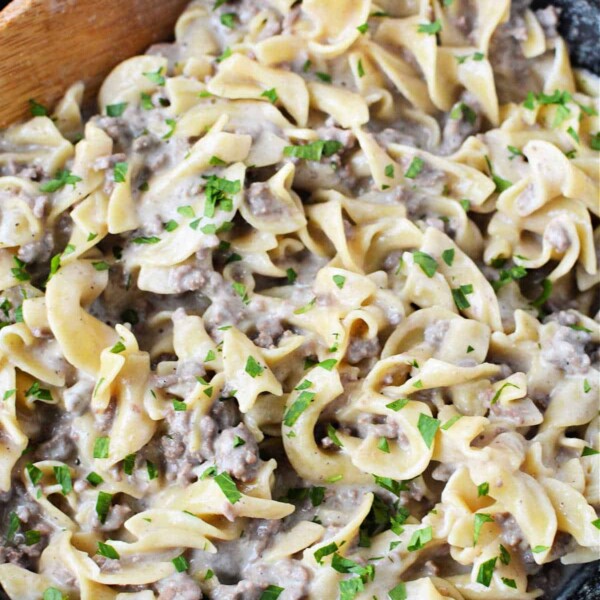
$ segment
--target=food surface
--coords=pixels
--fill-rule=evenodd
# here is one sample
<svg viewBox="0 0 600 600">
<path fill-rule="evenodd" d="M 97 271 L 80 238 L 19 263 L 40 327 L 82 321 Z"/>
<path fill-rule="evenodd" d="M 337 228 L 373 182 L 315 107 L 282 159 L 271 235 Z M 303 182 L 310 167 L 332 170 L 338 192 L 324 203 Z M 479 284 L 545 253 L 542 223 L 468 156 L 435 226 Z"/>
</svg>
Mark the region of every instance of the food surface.
<svg viewBox="0 0 600 600">
<path fill-rule="evenodd" d="M 32 99 L 32 119 L 0 133 L 0 588 L 14 600 L 369 600 L 552 599 L 564 566 L 597 560 L 600 544 L 598 247 L 600 243 L 598 79 L 571 67 L 554 8 L 533 12 L 523 0 L 326 0 L 193 1 L 177 23 L 174 43 L 157 45 L 117 66 L 102 85 L 97 116 L 82 118 L 82 83 L 72 86 L 53 112 Z"/>
</svg>

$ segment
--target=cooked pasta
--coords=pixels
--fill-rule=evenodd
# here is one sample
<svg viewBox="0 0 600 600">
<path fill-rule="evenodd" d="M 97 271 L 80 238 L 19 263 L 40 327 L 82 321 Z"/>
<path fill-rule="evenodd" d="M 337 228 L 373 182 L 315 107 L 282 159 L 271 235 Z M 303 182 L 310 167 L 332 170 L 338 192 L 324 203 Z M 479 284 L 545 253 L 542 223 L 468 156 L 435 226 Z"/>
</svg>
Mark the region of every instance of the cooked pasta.
<svg viewBox="0 0 600 600">
<path fill-rule="evenodd" d="M 551 7 L 534 13 L 522 2 L 478 0 L 217 0 L 197 0 L 178 19 L 174 43 L 157 45 L 117 66 L 104 81 L 98 97 L 99 115 L 82 119 L 83 84 L 71 87 L 53 113 L 33 101 L 34 118 L 0 132 L 0 586 L 11 600 L 83 600 L 520 599 L 549 598 L 566 566 L 598 559 L 600 544 L 598 247 L 600 243 L 598 78 L 572 68 Z"/>
</svg>

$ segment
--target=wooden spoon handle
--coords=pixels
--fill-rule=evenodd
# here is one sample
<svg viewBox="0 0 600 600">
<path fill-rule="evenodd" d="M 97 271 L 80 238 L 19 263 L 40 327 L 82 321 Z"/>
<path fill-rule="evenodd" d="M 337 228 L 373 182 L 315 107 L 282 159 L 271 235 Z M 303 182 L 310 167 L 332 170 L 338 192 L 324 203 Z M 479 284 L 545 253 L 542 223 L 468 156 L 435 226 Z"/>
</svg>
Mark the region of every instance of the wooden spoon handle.
<svg viewBox="0 0 600 600">
<path fill-rule="evenodd" d="M 93 99 L 103 79 L 114 66 L 126 58 L 141 53 L 151 44 L 168 38 L 178 17 L 189 0 L 14 0 L 0 15 L 0 127 L 28 116 L 28 100 L 32 98 L 51 107 L 75 81 L 82 80 L 86 85 L 86 100 Z"/>
</svg>

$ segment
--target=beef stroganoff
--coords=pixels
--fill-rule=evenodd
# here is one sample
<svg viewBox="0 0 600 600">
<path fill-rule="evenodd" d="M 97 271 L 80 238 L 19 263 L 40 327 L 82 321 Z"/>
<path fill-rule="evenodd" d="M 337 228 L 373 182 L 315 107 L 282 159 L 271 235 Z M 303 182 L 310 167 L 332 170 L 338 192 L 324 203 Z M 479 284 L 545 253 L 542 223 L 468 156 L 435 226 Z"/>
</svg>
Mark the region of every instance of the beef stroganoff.
<svg viewBox="0 0 600 600">
<path fill-rule="evenodd" d="M 533 12 L 524 1 L 501 0 L 219 0 L 192 2 L 177 22 L 174 43 L 157 45 L 115 67 L 99 90 L 99 115 L 82 120 L 83 84 L 72 85 L 53 112 L 32 99 L 32 119 L 0 132 L 0 518 L 0 586 L 11 600 L 87 600 L 515 599 L 551 598 L 563 566 L 597 560 L 600 546 L 598 287 L 598 79 L 573 69 L 552 8 Z"/>
</svg>

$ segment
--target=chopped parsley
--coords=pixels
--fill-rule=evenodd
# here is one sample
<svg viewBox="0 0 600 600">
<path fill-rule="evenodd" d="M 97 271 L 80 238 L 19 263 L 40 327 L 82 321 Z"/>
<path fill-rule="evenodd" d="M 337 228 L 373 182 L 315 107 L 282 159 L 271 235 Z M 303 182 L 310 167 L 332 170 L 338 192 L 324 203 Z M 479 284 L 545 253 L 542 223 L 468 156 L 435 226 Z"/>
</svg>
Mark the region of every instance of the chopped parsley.
<svg viewBox="0 0 600 600">
<path fill-rule="evenodd" d="M 154 108 L 153 101 L 152 103 L 151 95 L 146 93 L 142 92 L 140 97 L 140 101 L 141 105 L 144 110 L 150 110 Z"/>
<path fill-rule="evenodd" d="M 272 584 L 267 586 L 260 596 L 259 600 L 277 600 L 281 594 L 284 590 L 284 588 Z"/>
<path fill-rule="evenodd" d="M 517 588 L 517 586 L 515 580 L 510 578 L 501 577 L 502 582 L 508 587 L 515 589 Z"/>
<path fill-rule="evenodd" d="M 133 237 L 132 242 L 139 245 L 146 245 L 159 243 L 162 240 L 158 237 L 154 236 L 140 236 L 135 238 L 134 239 Z"/>
<path fill-rule="evenodd" d="M 189 564 L 187 560 L 183 554 L 173 559 L 172 558 L 172 562 L 175 567 L 176 571 L 180 573 L 185 571 L 189 568 Z"/>
<path fill-rule="evenodd" d="M 110 350 L 111 353 L 117 354 L 122 352 L 127 349 L 126 348 L 126 347 L 122 341 L 118 341 Z"/>
<path fill-rule="evenodd" d="M 255 378 L 263 373 L 264 367 L 258 363 L 254 357 L 250 356 L 247 359 L 245 367 L 245 371 L 250 377 Z"/>
<path fill-rule="evenodd" d="M 166 134 L 165 133 L 162 137 L 163 140 L 167 140 L 171 138 L 173 135 L 175 131 L 177 123 L 175 119 L 171 119 L 169 118 L 165 121 L 169 129 Z"/>
<path fill-rule="evenodd" d="M 303 314 L 310 311 L 315 305 L 316 303 L 316 298 L 314 298 L 302 307 L 299 308 L 293 311 L 295 315 L 296 314 Z"/>
<path fill-rule="evenodd" d="M 506 382 L 497 391 L 492 399 L 491 404 L 493 405 L 497 403 L 501 395 L 505 388 L 509 387 L 513 387 L 518 389 L 518 386 L 512 383 L 508 382 Z"/>
<path fill-rule="evenodd" d="M 338 274 L 334 275 L 333 275 L 332 279 L 333 281 L 339 289 L 343 289 L 346 279 L 346 277 Z"/>
<path fill-rule="evenodd" d="M 158 86 L 164 86 L 166 81 L 164 76 L 162 73 L 163 68 L 161 66 L 157 71 L 153 72 L 144 72 L 143 75 L 150 81 Z"/>
<path fill-rule="evenodd" d="M 25 392 L 25 397 L 32 397 L 38 400 L 50 402 L 53 400 L 51 393 L 48 389 L 42 388 L 40 387 L 40 383 L 36 380 Z"/>
<path fill-rule="evenodd" d="M 455 304 L 459 310 L 465 310 L 471 306 L 469 302 L 466 297 L 469 294 L 473 293 L 473 288 L 472 284 L 466 284 L 468 285 L 463 285 L 458 288 L 451 289 L 451 291 Z"/>
<path fill-rule="evenodd" d="M 455 250 L 454 248 L 450 248 L 445 250 L 442 252 L 442 258 L 445 263 L 449 266 L 452 266 L 455 254 Z"/>
<path fill-rule="evenodd" d="M 109 454 L 109 448 L 110 438 L 106 436 L 96 438 L 94 445 L 93 452 L 93 457 L 99 459 L 103 459 L 108 458 Z"/>
<path fill-rule="evenodd" d="M 524 154 L 519 149 L 514 146 L 508 144 L 507 149 L 508 149 L 510 153 L 509 160 L 512 160 L 518 156 L 524 156 Z"/>
<path fill-rule="evenodd" d="M 489 482 L 485 482 L 477 486 L 478 493 L 478 497 L 482 497 L 485 496 L 489 494 Z"/>
<path fill-rule="evenodd" d="M 409 552 L 410 552 L 422 549 L 424 545 L 431 541 L 433 536 L 432 533 L 432 526 L 426 526 L 428 527 L 414 531 L 409 541 L 407 548 Z"/>
<path fill-rule="evenodd" d="M 63 496 L 71 492 L 73 488 L 72 483 L 71 475 L 69 467 L 63 465 L 61 466 L 54 466 L 53 469 L 54 475 L 57 482 L 61 487 Z"/>
<path fill-rule="evenodd" d="M 48 109 L 43 105 L 39 103 L 33 99 L 28 100 L 29 105 L 29 109 L 32 116 L 36 117 L 37 116 L 48 116 Z"/>
<path fill-rule="evenodd" d="M 424 441 L 428 448 L 431 448 L 434 439 L 437 431 L 440 426 L 440 421 L 423 413 L 420 413 L 418 422 L 417 426 L 422 437 Z"/>
<path fill-rule="evenodd" d="M 334 542 L 332 542 L 320 548 L 314 552 L 314 557 L 318 564 L 322 564 L 322 559 L 326 556 L 330 555 L 338 551 L 338 545 Z"/>
<path fill-rule="evenodd" d="M 296 422 L 300 416 L 313 401 L 316 394 L 314 392 L 302 391 L 286 412 L 283 419 L 284 424 L 289 427 L 292 427 Z"/>
<path fill-rule="evenodd" d="M 365 73 L 362 61 L 362 59 L 359 59 L 357 62 L 357 73 L 359 77 L 360 78 L 364 77 Z"/>
<path fill-rule="evenodd" d="M 496 563 L 498 557 L 494 557 L 480 564 L 477 576 L 476 581 L 484 586 L 489 587 L 491 582 Z"/>
<path fill-rule="evenodd" d="M 404 582 L 401 582 L 393 588 L 387 592 L 389 600 L 406 600 L 407 596 L 406 587 Z"/>
<path fill-rule="evenodd" d="M 58 171 L 55 175 L 54 178 L 45 183 L 41 184 L 39 187 L 40 191 L 47 193 L 51 193 L 57 191 L 67 185 L 71 185 L 75 188 L 76 183 L 83 180 L 79 177 L 72 174 L 68 169 Z"/>
<path fill-rule="evenodd" d="M 132 475 L 134 470 L 136 457 L 135 452 L 126 456 L 123 460 L 123 470 L 126 475 Z"/>
<path fill-rule="evenodd" d="M 103 261 L 94 261 L 91 263 L 95 270 L 98 271 L 104 271 L 109 270 L 110 266 L 107 262 Z"/>
<path fill-rule="evenodd" d="M 272 89 L 266 90 L 261 94 L 261 97 L 264 97 L 268 99 L 271 103 L 275 104 L 278 100 L 278 96 L 277 92 L 275 88 L 270 88 Z"/>
<path fill-rule="evenodd" d="M 17 515 L 14 511 L 9 514 L 9 525 L 6 532 L 5 536 L 7 541 L 12 541 L 21 524 Z"/>
<path fill-rule="evenodd" d="M 386 407 L 392 410 L 397 412 L 403 408 L 408 404 L 409 400 L 408 398 L 400 398 L 390 403 L 386 404 Z"/>
<path fill-rule="evenodd" d="M 220 15 L 220 20 L 221 24 L 228 28 L 232 29 L 236 26 L 234 22 L 237 16 L 236 13 L 224 13 Z"/>
<path fill-rule="evenodd" d="M 239 491 L 235 483 L 227 472 L 223 472 L 218 474 L 214 477 L 214 480 L 217 484 L 230 503 L 233 504 L 237 503 L 242 497 L 242 495 Z"/>
<path fill-rule="evenodd" d="M 433 257 L 426 253 L 421 251 L 413 251 L 413 256 L 414 262 L 420 266 L 422 270 L 427 276 L 427 277 L 432 278 L 437 270 L 438 264 L 436 260 Z"/>
<path fill-rule="evenodd" d="M 105 557 L 111 559 L 118 560 L 120 557 L 118 553 L 114 547 L 106 543 L 98 542 L 97 554 Z"/>
<path fill-rule="evenodd" d="M 345 580 L 341 580 L 339 583 L 340 595 L 339 600 L 353 600 L 360 591 L 364 590 L 364 585 L 363 581 L 361 577 L 357 577 Z"/>
<path fill-rule="evenodd" d="M 499 545 L 499 550 L 500 554 L 499 557 L 501 562 L 505 565 L 509 565 L 511 561 L 511 556 L 507 549 L 502 545 Z"/>
<path fill-rule="evenodd" d="M 246 444 L 246 442 L 244 439 L 237 435 L 235 435 L 234 438 L 233 444 L 233 448 L 236 448 L 242 446 Z"/>
<path fill-rule="evenodd" d="M 406 178 L 413 179 L 417 177 L 422 171 L 424 165 L 424 161 L 419 157 L 414 157 L 411 162 L 407 170 L 404 175 Z"/>
<path fill-rule="evenodd" d="M 105 523 L 112 501 L 113 495 L 107 492 L 99 491 L 97 499 L 95 509 L 98 519 L 101 523 Z"/>
<path fill-rule="evenodd" d="M 127 102 L 123 102 L 105 106 L 106 110 L 107 116 L 112 117 L 119 117 L 123 114 L 128 104 Z"/>
<path fill-rule="evenodd" d="M 114 164 L 113 173 L 113 178 L 116 183 L 121 183 L 125 182 L 128 169 L 128 162 L 118 162 Z"/>
<path fill-rule="evenodd" d="M 321 72 L 316 72 L 315 74 L 317 78 L 326 83 L 330 83 L 332 82 L 332 78 L 329 74 Z"/>
<path fill-rule="evenodd" d="M 385 453 L 390 453 L 389 442 L 388 444 L 388 439 L 384 437 L 380 437 L 377 444 L 377 448 L 381 451 Z"/>
<path fill-rule="evenodd" d="M 343 444 L 337 435 L 337 432 L 333 426 L 329 423 L 327 426 L 327 435 L 333 444 L 337 446 L 338 447 L 343 447 Z"/>
<path fill-rule="evenodd" d="M 518 265 L 509 268 L 501 270 L 499 275 L 499 279 L 491 282 L 493 288 L 496 292 L 504 286 L 511 281 L 515 281 L 521 279 L 527 275 L 527 270 L 523 267 Z"/>
<path fill-rule="evenodd" d="M 357 29 L 361 34 L 365 34 L 368 31 L 369 27 L 368 23 L 365 22 L 357 27 Z"/>
<path fill-rule="evenodd" d="M 452 416 L 448 421 L 441 425 L 441 429 L 446 431 L 447 430 L 451 428 L 463 415 L 459 414 Z"/>
<path fill-rule="evenodd" d="M 233 199 L 227 194 L 235 194 L 240 192 L 241 187 L 239 179 L 232 181 L 212 175 L 206 179 L 206 200 L 204 210 L 204 216 L 211 218 L 214 217 L 217 208 L 226 211 L 231 211 L 233 208 Z"/>
<path fill-rule="evenodd" d="M 477 116 L 476 112 L 468 105 L 462 102 L 460 102 L 454 106 L 449 115 L 451 119 L 455 120 L 459 120 L 463 118 L 471 125 L 475 123 Z"/>
<path fill-rule="evenodd" d="M 37 544 L 41 539 L 41 532 L 37 530 L 29 530 L 24 532 L 25 540 L 25 545 L 30 546 Z"/>
<path fill-rule="evenodd" d="M 287 280 L 289 284 L 293 284 L 296 280 L 297 279 L 297 275 L 296 271 L 292 268 L 288 268 L 287 270 L 286 268 L 286 274 Z"/>
<path fill-rule="evenodd" d="M 239 282 L 232 282 L 232 286 L 237 295 L 241 298 L 243 305 L 249 305 L 250 301 L 245 285 Z"/>
<path fill-rule="evenodd" d="M 511 182 L 502 178 L 495 173 L 493 169 L 492 164 L 488 156 L 484 156 L 486 161 L 490 175 L 496 187 L 495 191 L 498 193 L 501 193 L 513 185 Z"/>
<path fill-rule="evenodd" d="M 221 63 L 232 55 L 232 52 L 230 47 L 226 47 L 225 49 L 220 56 L 215 59 L 217 63 Z"/>
<path fill-rule="evenodd" d="M 283 151 L 285 157 L 293 157 L 311 161 L 320 161 L 323 156 L 330 157 L 338 152 L 342 149 L 343 145 L 342 143 L 335 140 L 318 140 L 307 144 L 296 146 L 286 146 Z"/>
<path fill-rule="evenodd" d="M 419 33 L 423 33 L 431 35 L 434 35 L 438 33 L 442 30 L 442 25 L 439 19 L 431 23 L 423 23 L 418 25 L 417 30 Z"/>
<path fill-rule="evenodd" d="M 482 513 L 476 513 L 474 519 L 474 545 L 476 545 L 478 541 L 483 524 L 487 522 L 495 522 L 492 516 L 488 514 Z"/>
<path fill-rule="evenodd" d="M 600 452 L 597 450 L 588 446 L 585 446 L 582 451 L 581 455 L 582 457 L 595 455 L 600 454 Z"/>
<path fill-rule="evenodd" d="M 177 399 L 173 399 L 172 406 L 173 404 L 173 410 L 179 412 L 183 412 L 187 410 L 187 406 L 185 402 Z"/>
<path fill-rule="evenodd" d="M 93 487 L 97 487 L 99 485 L 104 482 L 104 479 L 97 473 L 92 471 L 87 475 L 86 479 Z"/>
<path fill-rule="evenodd" d="M 27 281 L 31 279 L 30 275 L 26 270 L 26 263 L 15 256 L 13 256 L 13 261 L 16 267 L 11 268 L 11 273 L 16 280 L 20 281 Z"/>
<path fill-rule="evenodd" d="M 334 368 L 338 361 L 335 359 L 326 359 L 326 360 L 319 362 L 316 366 L 324 369 L 328 371 L 332 371 L 333 367 Z"/>
<path fill-rule="evenodd" d="M 532 552 L 535 553 L 541 553 L 545 552 L 550 549 L 549 548 L 548 546 L 538 545 L 536 545 L 536 546 L 532 548 Z"/>
<path fill-rule="evenodd" d="M 542 307 L 550 297 L 552 293 L 553 287 L 553 283 L 548 279 L 544 279 L 542 282 L 542 290 L 538 297 L 534 299 L 531 303 L 532 306 L 538 308 Z"/>
</svg>

